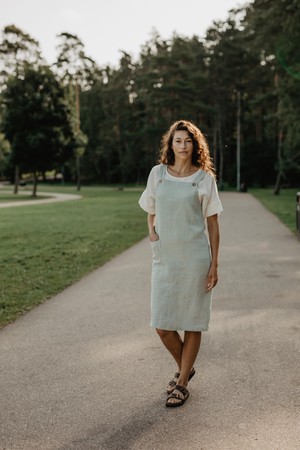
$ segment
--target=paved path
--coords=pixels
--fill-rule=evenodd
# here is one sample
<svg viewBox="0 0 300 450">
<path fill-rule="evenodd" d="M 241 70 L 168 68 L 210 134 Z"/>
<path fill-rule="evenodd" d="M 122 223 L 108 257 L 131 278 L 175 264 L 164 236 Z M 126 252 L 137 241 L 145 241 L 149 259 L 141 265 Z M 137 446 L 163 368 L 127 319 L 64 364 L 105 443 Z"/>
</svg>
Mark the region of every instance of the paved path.
<svg viewBox="0 0 300 450">
<path fill-rule="evenodd" d="M 0 331 L 0 423 L 1 449 L 118 450 L 242 450 L 253 449 L 288 450 L 299 449 L 300 436 L 299 351 L 300 243 L 277 219 L 248 194 L 221 193 L 225 211 L 221 217 L 222 242 L 219 286 L 215 290 L 210 332 L 204 334 L 202 347 L 196 367 L 197 373 L 190 384 L 190 398 L 184 407 L 177 409 L 165 409 L 165 385 L 174 369 L 170 358 L 149 326 L 150 254 L 148 241 L 144 240 L 90 275 Z"/>
<path fill-rule="evenodd" d="M 65 194 L 46 192 L 38 192 L 39 196 L 51 197 L 52 198 L 39 199 L 25 200 L 6 202 L 1 203 L 1 195 L 0 196 L 0 208 L 14 207 L 21 206 L 34 205 L 57 202 L 74 200 L 82 198 L 82 195 L 70 194 Z M 29 191 L 19 191 L 18 195 L 27 195 L 28 197 Z M 1 194 L 10 194 L 13 192 L 7 191 L 1 188 Z"/>
</svg>

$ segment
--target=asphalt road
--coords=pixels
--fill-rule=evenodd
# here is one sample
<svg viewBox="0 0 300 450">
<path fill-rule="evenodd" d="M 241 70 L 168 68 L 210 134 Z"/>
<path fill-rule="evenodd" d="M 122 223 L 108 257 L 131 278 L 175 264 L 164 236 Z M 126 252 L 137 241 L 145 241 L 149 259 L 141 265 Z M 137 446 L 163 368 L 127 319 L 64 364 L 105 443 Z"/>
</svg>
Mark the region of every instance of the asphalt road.
<svg viewBox="0 0 300 450">
<path fill-rule="evenodd" d="M 213 309 L 209 332 L 204 333 L 202 345 L 196 366 L 197 374 L 189 383 L 190 397 L 182 408 L 165 408 L 165 386 L 175 369 L 169 356 L 156 335 L 149 327 L 149 308 L 151 256 L 148 240 L 144 240 L 63 292 L 33 310 L 0 332 L 0 448 L 14 450 L 54 449 L 58 450 L 209 450 L 250 449 L 291 450 L 300 448 L 300 382 L 299 357 L 300 243 L 276 217 L 267 211 L 249 194 L 221 193 L 225 212 L 221 216 L 221 236 L 220 281 L 214 293 Z"/>
</svg>

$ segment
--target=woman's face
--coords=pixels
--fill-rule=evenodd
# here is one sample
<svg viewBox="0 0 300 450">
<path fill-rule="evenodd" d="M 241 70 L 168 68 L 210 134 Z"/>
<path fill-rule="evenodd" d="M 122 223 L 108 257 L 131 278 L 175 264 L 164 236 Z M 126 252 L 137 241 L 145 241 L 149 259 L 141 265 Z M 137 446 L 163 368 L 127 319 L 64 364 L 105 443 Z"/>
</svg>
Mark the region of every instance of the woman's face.
<svg viewBox="0 0 300 450">
<path fill-rule="evenodd" d="M 176 159 L 184 161 L 191 159 L 192 159 L 193 149 L 193 142 L 187 131 L 183 130 L 177 130 L 179 131 L 175 131 L 172 143 L 172 148 L 174 152 L 175 157 L 175 161 Z"/>
</svg>

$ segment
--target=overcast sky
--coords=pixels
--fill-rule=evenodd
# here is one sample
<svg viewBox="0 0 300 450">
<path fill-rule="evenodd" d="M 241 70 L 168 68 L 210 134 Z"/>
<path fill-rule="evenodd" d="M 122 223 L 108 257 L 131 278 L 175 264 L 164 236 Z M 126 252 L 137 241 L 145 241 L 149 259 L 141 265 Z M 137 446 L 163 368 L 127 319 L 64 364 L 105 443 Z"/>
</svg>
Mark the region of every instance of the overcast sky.
<svg viewBox="0 0 300 450">
<path fill-rule="evenodd" d="M 68 32 L 76 35 L 83 41 L 87 54 L 94 59 L 101 66 L 108 64 L 116 66 L 120 58 L 120 50 L 124 50 L 135 57 L 139 54 L 140 46 L 148 40 L 152 29 L 155 28 L 163 38 L 170 38 L 175 30 L 180 35 L 189 36 L 196 35 L 203 37 L 207 28 L 212 24 L 213 20 L 226 19 L 229 10 L 245 3 L 245 1 L 227 0 L 74 0 L 0 0 L 0 26 L 1 30 L 7 25 L 13 24 L 28 33 L 40 43 L 43 55 L 50 64 L 55 60 L 57 39 L 56 35 L 62 32 Z"/>
</svg>

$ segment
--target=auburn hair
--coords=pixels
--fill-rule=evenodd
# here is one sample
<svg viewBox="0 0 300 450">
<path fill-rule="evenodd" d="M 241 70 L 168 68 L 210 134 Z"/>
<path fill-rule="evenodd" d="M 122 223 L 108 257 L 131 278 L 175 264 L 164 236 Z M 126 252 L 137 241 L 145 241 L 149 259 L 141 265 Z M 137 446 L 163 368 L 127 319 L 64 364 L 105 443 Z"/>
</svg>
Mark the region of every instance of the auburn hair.
<svg viewBox="0 0 300 450">
<path fill-rule="evenodd" d="M 163 136 L 161 142 L 161 146 L 158 161 L 160 163 L 173 166 L 175 160 L 175 156 L 172 148 L 172 144 L 175 132 L 183 130 L 187 132 L 193 143 L 192 164 L 215 176 L 215 169 L 210 154 L 208 144 L 203 134 L 196 125 L 189 121 L 184 120 L 180 120 L 173 123 L 168 130 Z"/>
</svg>

